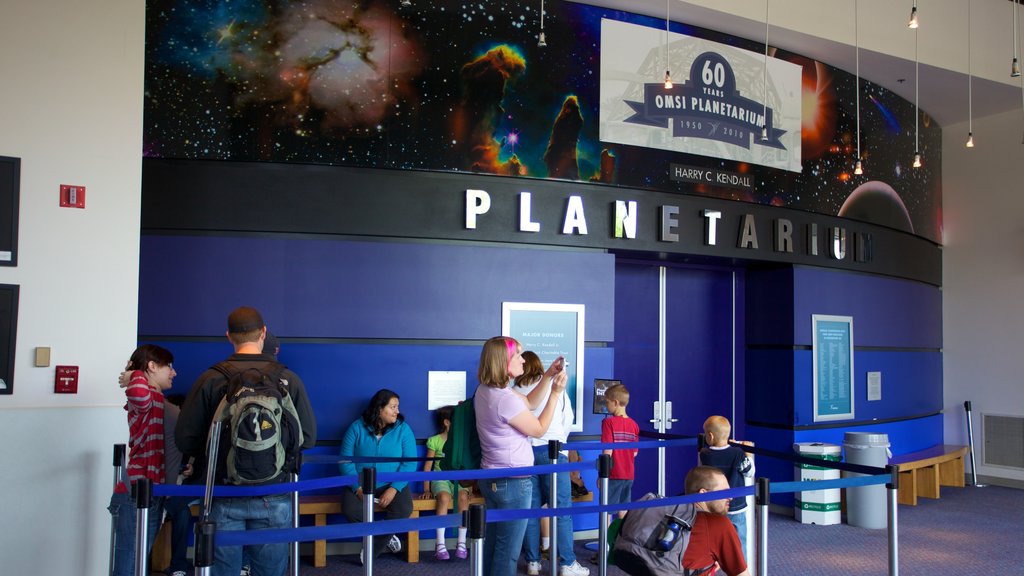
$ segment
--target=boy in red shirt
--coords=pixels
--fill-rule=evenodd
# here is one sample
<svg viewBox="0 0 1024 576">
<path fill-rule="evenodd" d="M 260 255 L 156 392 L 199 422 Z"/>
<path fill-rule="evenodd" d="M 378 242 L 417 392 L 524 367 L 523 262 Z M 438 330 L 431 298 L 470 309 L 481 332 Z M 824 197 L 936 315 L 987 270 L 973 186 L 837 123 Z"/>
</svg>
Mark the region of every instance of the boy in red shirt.
<svg viewBox="0 0 1024 576">
<path fill-rule="evenodd" d="M 627 416 L 626 409 L 629 402 L 629 391 L 623 384 L 614 384 L 605 391 L 605 402 L 610 415 L 602 421 L 601 443 L 624 442 L 636 442 L 639 438 L 639 428 L 636 422 Z M 634 478 L 634 459 L 638 451 L 637 449 L 610 449 L 603 452 L 612 456 L 612 468 L 609 476 L 608 491 L 608 504 L 630 503 L 631 499 L 631 491 Z M 625 517 L 625 511 L 618 511 L 619 518 Z"/>
</svg>

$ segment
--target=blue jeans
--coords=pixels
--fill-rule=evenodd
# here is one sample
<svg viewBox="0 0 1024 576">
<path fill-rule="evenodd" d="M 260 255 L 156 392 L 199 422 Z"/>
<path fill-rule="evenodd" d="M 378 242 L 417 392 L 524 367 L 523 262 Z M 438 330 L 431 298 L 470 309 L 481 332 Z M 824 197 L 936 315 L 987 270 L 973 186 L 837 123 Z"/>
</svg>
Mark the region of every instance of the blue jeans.
<svg viewBox="0 0 1024 576">
<path fill-rule="evenodd" d="M 134 500 L 129 493 L 113 493 L 108 508 L 112 516 L 114 525 L 115 549 L 114 557 L 113 576 L 134 576 L 135 572 L 136 550 L 136 515 L 137 511 Z M 151 549 L 160 525 L 164 499 L 160 497 L 153 497 L 149 511 L 146 551 L 147 555 Z"/>
<path fill-rule="evenodd" d="M 217 498 L 213 501 L 210 517 L 216 523 L 217 531 L 242 530 L 269 528 L 290 528 L 292 524 L 292 510 L 291 493 L 257 497 Z M 284 543 L 251 545 L 244 547 L 246 557 L 250 562 L 253 574 L 260 576 L 279 576 L 285 573 L 289 558 L 289 543 Z M 215 562 L 211 572 L 213 576 L 238 576 L 242 565 L 243 548 L 239 546 L 226 547 L 218 546 L 215 551 Z"/>
<path fill-rule="evenodd" d="M 573 545 L 573 524 L 571 515 L 557 516 L 557 544 L 560 566 L 571 566 L 576 560 Z M 527 562 L 539 562 L 541 557 L 539 548 L 540 530 L 540 520 L 530 518 L 527 523 L 525 549 Z M 550 507 L 550 492 L 551 476 L 547 474 L 534 476 L 532 503 L 532 508 L 540 508 L 543 503 Z M 568 472 L 558 473 L 557 482 L 557 505 L 560 509 L 572 507 L 570 476 Z M 547 445 L 534 449 L 534 465 L 546 465 L 551 463 L 547 453 Z M 560 455 L 557 461 L 561 464 L 568 462 L 567 456 Z"/>
<path fill-rule="evenodd" d="M 522 549 L 527 519 L 487 524 L 486 529 L 484 551 L 484 576 L 515 576 L 519 556 Z M 480 479 L 479 485 L 488 509 L 529 509 L 532 499 L 532 477 L 518 478 Z"/>
<path fill-rule="evenodd" d="M 166 572 L 170 574 L 177 571 L 189 572 L 193 567 L 187 560 L 187 551 L 192 518 L 189 504 L 195 499 L 193 497 L 181 496 L 167 497 L 165 504 L 165 509 L 167 513 L 167 518 L 171 523 L 171 555 L 169 567 Z"/>
<path fill-rule="evenodd" d="M 747 547 L 746 543 L 747 525 L 746 518 L 747 510 L 745 509 L 740 512 L 735 514 L 728 514 L 727 516 L 735 528 L 739 538 L 742 550 L 745 558 L 749 558 L 747 555 Z"/>
</svg>

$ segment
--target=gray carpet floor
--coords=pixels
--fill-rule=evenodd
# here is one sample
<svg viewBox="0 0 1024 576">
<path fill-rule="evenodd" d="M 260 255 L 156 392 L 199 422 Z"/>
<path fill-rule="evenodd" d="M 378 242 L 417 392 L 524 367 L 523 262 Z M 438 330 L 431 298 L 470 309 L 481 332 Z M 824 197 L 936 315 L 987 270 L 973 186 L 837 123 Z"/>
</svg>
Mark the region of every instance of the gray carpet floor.
<svg viewBox="0 0 1024 576">
<path fill-rule="evenodd" d="M 943 488 L 941 500 L 921 499 L 918 506 L 899 506 L 899 543 L 900 575 L 905 576 L 972 574 L 1013 575 L 1024 576 L 1024 490 L 989 486 L 982 488 Z M 854 527 L 844 524 L 825 526 L 799 524 L 792 517 L 772 514 L 769 519 L 768 542 L 768 574 L 831 576 L 835 575 L 882 576 L 888 574 L 887 531 Z M 383 576 L 448 576 L 471 573 L 468 561 L 436 561 L 431 552 L 423 552 L 419 564 L 408 564 L 403 556 L 387 555 L 377 558 L 374 573 Z M 327 567 L 318 569 L 304 563 L 300 570 L 302 576 L 356 576 L 363 571 L 356 554 L 329 556 Z M 590 567 L 592 576 L 597 576 L 597 567 L 589 562 L 593 554 L 578 541 L 575 549 L 582 565 Z M 623 572 L 612 567 L 609 576 L 623 576 Z M 525 564 L 520 562 L 520 573 L 525 575 Z"/>
</svg>

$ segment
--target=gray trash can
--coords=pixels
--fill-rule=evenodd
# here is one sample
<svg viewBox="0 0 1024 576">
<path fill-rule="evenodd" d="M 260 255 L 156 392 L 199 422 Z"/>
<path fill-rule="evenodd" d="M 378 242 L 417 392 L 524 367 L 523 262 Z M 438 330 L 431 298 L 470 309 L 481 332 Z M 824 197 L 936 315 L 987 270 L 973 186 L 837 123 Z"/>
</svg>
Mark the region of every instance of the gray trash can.
<svg viewBox="0 0 1024 576">
<path fill-rule="evenodd" d="M 887 527 L 887 510 L 886 489 L 884 484 L 847 488 L 847 521 L 849 525 L 872 529 L 883 529 Z M 849 463 L 884 468 L 888 463 L 891 453 L 889 449 L 890 445 L 887 434 L 879 434 L 863 432 L 846 432 L 844 438 L 845 461 Z M 843 471 L 843 477 L 864 476 Z"/>
</svg>

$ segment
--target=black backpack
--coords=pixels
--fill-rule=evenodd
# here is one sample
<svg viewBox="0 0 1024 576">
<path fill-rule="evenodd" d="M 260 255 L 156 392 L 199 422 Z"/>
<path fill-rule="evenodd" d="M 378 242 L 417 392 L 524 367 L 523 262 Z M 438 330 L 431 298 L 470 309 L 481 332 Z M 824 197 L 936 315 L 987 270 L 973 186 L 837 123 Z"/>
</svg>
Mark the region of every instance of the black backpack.
<svg viewBox="0 0 1024 576">
<path fill-rule="evenodd" d="M 225 393 L 214 414 L 214 421 L 220 420 L 223 424 L 220 440 L 220 460 L 223 464 L 224 482 L 239 485 L 255 485 L 277 481 L 283 472 L 297 471 L 296 464 L 303 440 L 300 420 L 288 390 L 288 382 L 281 377 L 285 367 L 279 363 L 269 362 L 258 367 L 240 368 L 226 360 L 212 367 L 227 378 Z"/>
<path fill-rule="evenodd" d="M 690 531 L 697 513 L 694 504 L 680 504 L 635 509 L 628 511 L 621 525 L 613 546 L 615 565 L 632 576 L 694 576 L 707 573 L 714 565 L 697 570 L 682 569 L 682 559 L 690 538 Z M 652 493 L 646 493 L 639 501 L 656 499 L 661 497 Z M 678 527 L 674 530 L 667 529 L 670 522 Z"/>
</svg>

